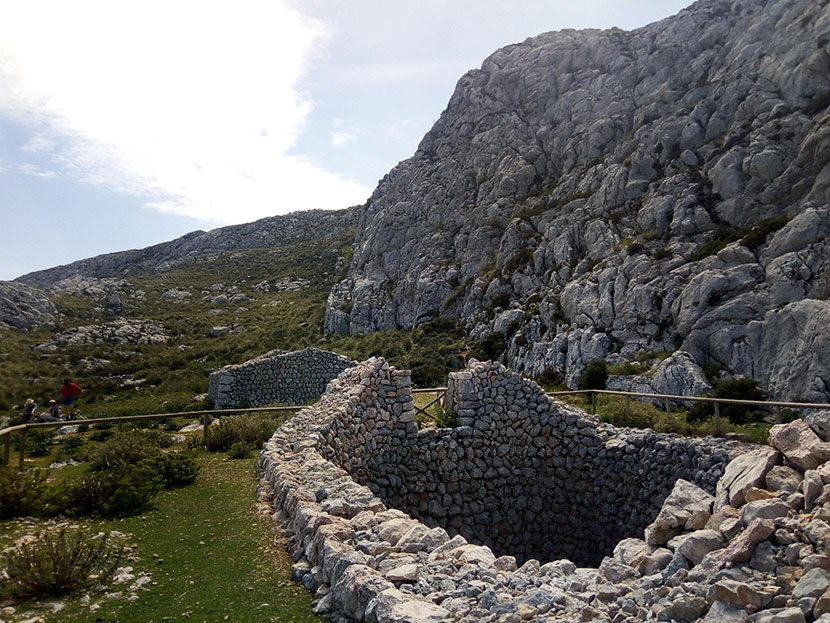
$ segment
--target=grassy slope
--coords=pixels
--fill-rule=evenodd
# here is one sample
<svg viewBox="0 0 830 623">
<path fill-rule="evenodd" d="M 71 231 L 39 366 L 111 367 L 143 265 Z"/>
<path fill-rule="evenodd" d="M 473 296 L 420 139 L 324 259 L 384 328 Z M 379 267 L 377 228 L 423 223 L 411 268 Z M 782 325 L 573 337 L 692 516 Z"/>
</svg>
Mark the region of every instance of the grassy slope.
<svg viewBox="0 0 830 623">
<path fill-rule="evenodd" d="M 85 389 L 79 407 L 85 416 L 110 416 L 204 408 L 208 405 L 190 402 L 193 396 L 207 391 L 207 378 L 212 370 L 230 364 L 239 363 L 273 349 L 295 350 L 310 346 L 334 350 L 361 360 L 373 355 L 382 355 L 399 368 L 413 369 L 413 381 L 420 386 L 444 384 L 447 371 L 463 366 L 463 355 L 474 345 L 456 324 L 437 322 L 409 332 L 391 331 L 362 336 L 324 336 L 322 332 L 326 298 L 337 277 L 335 269 L 336 255 L 325 251 L 348 249 L 348 237 L 280 247 L 225 253 L 202 263 L 164 273 L 132 276 L 120 295 L 125 308 L 117 313 L 104 308 L 105 297 L 58 294 L 56 303 L 61 313 L 58 330 L 109 322 L 118 318 L 149 321 L 162 326 L 172 339 L 166 344 L 103 344 L 61 345 L 54 353 L 32 348 L 52 338 L 48 331 L 29 334 L 0 329 L 0 414 L 16 418 L 20 412 L 13 408 L 31 397 L 42 406 L 59 395 L 61 380 L 69 375 Z M 236 287 L 252 300 L 244 303 L 219 305 L 202 301 L 216 282 Z M 253 289 L 257 283 L 287 278 L 309 280 L 309 285 L 297 291 L 263 292 Z M 186 302 L 167 302 L 160 295 L 172 288 L 186 289 L 193 294 Z M 210 337 L 212 326 L 242 326 L 242 332 Z M 96 368 L 80 364 L 92 359 L 106 360 Z"/>
<path fill-rule="evenodd" d="M 274 524 L 267 515 L 260 514 L 255 507 L 254 459 L 228 460 L 222 454 L 200 456 L 201 471 L 194 485 L 160 493 L 154 508 L 140 516 L 114 521 L 89 522 L 90 530 L 114 530 L 131 535 L 138 561 L 130 563 L 137 572 L 150 573 L 153 581 L 136 601 L 93 598 L 91 603 L 100 603 L 101 607 L 95 613 L 75 600 L 66 599 L 66 609 L 46 617 L 46 622 L 69 621 L 76 623 L 149 623 L 186 618 L 192 621 L 211 623 L 226 620 L 242 623 L 319 621 L 310 610 L 312 595 L 290 580 L 290 559 L 280 544 L 274 540 Z M 7 528 L 0 522 L 0 533 Z"/>
<path fill-rule="evenodd" d="M 334 280 L 334 258 L 320 259 L 324 251 L 347 244 L 342 238 L 294 245 L 278 249 L 261 249 L 225 254 L 213 260 L 159 275 L 147 274 L 130 278 L 130 290 L 144 292 L 143 296 L 121 296 L 126 307 L 116 315 L 123 318 L 149 320 L 162 325 L 172 338 L 168 344 L 148 345 L 110 344 L 63 345 L 54 353 L 31 349 L 52 336 L 44 331 L 29 335 L 10 330 L 0 330 L 0 407 L 0 413 L 16 417 L 19 412 L 12 408 L 31 396 L 41 405 L 58 396 L 62 377 L 71 376 L 86 389 L 79 406 L 85 415 L 113 415 L 173 411 L 188 407 L 193 395 L 207 391 L 207 376 L 212 369 L 233 363 L 239 363 L 274 348 L 295 349 L 316 343 L 320 339 L 326 298 Z M 94 297 L 59 295 L 56 302 L 60 311 L 59 330 L 115 320 L 116 313 L 101 308 L 102 301 Z M 219 282 L 237 287 L 252 300 L 246 303 L 219 305 L 201 302 L 211 285 Z M 310 280 L 310 286 L 295 292 L 257 292 L 252 287 L 261 281 L 285 278 Z M 172 288 L 187 288 L 193 293 L 189 301 L 172 303 L 160 299 L 162 292 Z M 244 329 L 241 333 L 210 337 L 211 327 L 236 324 Z M 99 367 L 83 367 L 78 362 L 92 357 L 108 361 Z M 124 383 L 131 378 L 144 381 L 135 387 Z"/>
</svg>

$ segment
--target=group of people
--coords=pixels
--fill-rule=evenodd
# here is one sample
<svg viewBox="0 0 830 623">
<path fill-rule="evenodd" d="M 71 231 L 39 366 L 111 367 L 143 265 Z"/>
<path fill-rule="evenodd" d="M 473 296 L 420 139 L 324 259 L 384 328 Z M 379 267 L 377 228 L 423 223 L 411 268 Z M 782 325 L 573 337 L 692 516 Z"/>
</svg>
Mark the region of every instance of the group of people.
<svg viewBox="0 0 830 623">
<path fill-rule="evenodd" d="M 24 405 L 24 410 L 21 418 L 23 423 L 33 422 L 37 423 L 62 421 L 74 419 L 75 415 L 75 405 L 82 392 L 81 387 L 69 379 L 65 379 L 61 391 L 61 401 L 62 405 L 66 410 L 65 414 L 61 412 L 61 406 L 53 399 L 49 401 L 49 410 L 41 413 L 37 413 L 38 404 L 31 398 L 27 399 Z"/>
</svg>

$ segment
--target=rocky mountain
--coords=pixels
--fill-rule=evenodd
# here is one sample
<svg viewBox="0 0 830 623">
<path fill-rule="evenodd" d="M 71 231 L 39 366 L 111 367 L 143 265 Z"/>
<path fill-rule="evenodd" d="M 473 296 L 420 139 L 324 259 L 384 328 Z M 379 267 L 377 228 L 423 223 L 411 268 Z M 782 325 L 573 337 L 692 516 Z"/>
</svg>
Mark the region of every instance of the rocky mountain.
<svg viewBox="0 0 830 623">
<path fill-rule="evenodd" d="M 140 271 L 163 272 L 237 249 L 251 249 L 334 236 L 355 227 L 354 250 L 346 275 L 328 296 L 325 332 L 359 334 L 385 329 L 412 328 L 436 318 L 459 320 L 509 366 L 531 376 L 560 375 L 572 387 L 590 361 L 651 362 L 653 366 L 618 366 L 630 374 L 613 378 L 614 387 L 695 393 L 710 387 L 701 368 L 755 378 L 774 398 L 830 400 L 830 82 L 830 0 L 701 0 L 673 17 L 634 31 L 568 30 L 543 34 L 497 51 L 460 80 L 447 108 L 413 154 L 386 175 L 366 204 L 341 212 L 303 212 L 187 236 L 150 248 L 101 256 L 20 277 L 21 284 L 71 293 L 99 289 L 114 310 L 130 276 Z"/>
<path fill-rule="evenodd" d="M 265 218 L 250 223 L 219 228 L 209 231 L 196 231 L 171 241 L 142 249 L 101 255 L 66 265 L 27 274 L 16 280 L 43 289 L 77 291 L 100 287 L 100 281 L 87 282 L 88 279 L 105 280 L 141 271 L 165 272 L 175 268 L 204 261 L 228 251 L 274 247 L 338 236 L 356 225 L 358 207 L 345 210 L 332 211 L 312 210 Z"/>
<path fill-rule="evenodd" d="M 446 110 L 412 156 L 385 176 L 361 213 L 348 277 L 335 286 L 328 300 L 326 331 L 343 333 L 414 327 L 433 318 L 464 319 L 474 337 L 503 336 L 507 364 L 527 374 L 558 373 L 572 386 L 589 361 L 647 359 L 656 352 L 677 353 L 685 374 L 697 374 L 703 365 L 754 378 L 775 397 L 824 401 L 830 394 L 830 242 L 830 2 L 826 0 L 701 0 L 673 17 L 634 31 L 566 31 L 547 33 L 499 50 L 460 80 Z M 650 376 L 629 379 L 648 387 Z"/>
</svg>

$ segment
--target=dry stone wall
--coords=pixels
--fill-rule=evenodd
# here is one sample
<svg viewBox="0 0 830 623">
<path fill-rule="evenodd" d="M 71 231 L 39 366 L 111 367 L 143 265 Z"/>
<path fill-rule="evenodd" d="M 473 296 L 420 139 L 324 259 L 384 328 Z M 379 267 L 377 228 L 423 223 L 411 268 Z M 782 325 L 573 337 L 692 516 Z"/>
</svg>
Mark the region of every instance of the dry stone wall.
<svg viewBox="0 0 830 623">
<path fill-rule="evenodd" d="M 215 408 L 254 407 L 277 403 L 286 404 L 302 404 L 320 396 L 326 388 L 327 383 L 347 368 L 354 366 L 356 362 L 344 356 L 314 348 L 307 348 L 301 351 L 290 352 L 278 350 L 271 351 L 261 356 L 238 365 L 227 366 L 211 374 L 209 380 L 209 395 Z"/>
<path fill-rule="evenodd" d="M 539 611 L 552 610 L 558 598 L 555 592 L 538 593 L 542 579 L 571 575 L 569 583 L 595 581 L 596 569 L 577 569 L 565 556 L 587 565 L 598 565 L 622 536 L 643 536 L 643 528 L 652 520 L 679 477 L 712 491 L 726 464 L 742 448 L 714 440 L 690 440 L 643 431 L 619 430 L 547 397 L 539 387 L 496 364 L 472 363 L 469 370 L 451 376 L 447 398 L 463 424 L 455 429 L 417 430 L 408 371 L 397 371 L 380 359 L 372 359 L 348 370 L 332 381 L 318 403 L 305 409 L 279 429 L 264 448 L 260 462 L 260 497 L 272 503 L 290 536 L 289 547 L 295 559 L 294 576 L 317 593 L 316 611 L 344 621 L 474 621 L 472 603 L 488 612 L 498 611 L 499 597 L 486 584 L 501 573 L 527 576 L 510 589 Z M 451 609 L 457 599 L 460 610 Z"/>
</svg>

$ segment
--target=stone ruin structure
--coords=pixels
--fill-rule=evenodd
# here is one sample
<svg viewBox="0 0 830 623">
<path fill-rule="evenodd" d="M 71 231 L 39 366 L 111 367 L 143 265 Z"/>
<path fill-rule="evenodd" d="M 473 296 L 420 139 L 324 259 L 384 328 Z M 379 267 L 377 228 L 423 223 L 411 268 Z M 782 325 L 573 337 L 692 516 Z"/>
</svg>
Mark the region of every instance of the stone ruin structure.
<svg viewBox="0 0 830 623">
<path fill-rule="evenodd" d="M 472 362 L 468 370 L 451 375 L 446 401 L 460 421 L 457 429 L 417 429 L 408 372 L 395 370 L 381 359 L 370 359 L 338 376 L 317 404 L 306 408 L 279 429 L 265 446 L 259 461 L 261 500 L 268 502 L 287 532 L 294 563 L 291 575 L 317 594 L 313 609 L 337 622 L 364 621 L 372 623 L 570 621 L 621 623 L 647 621 L 789 623 L 830 620 L 830 442 L 830 413 L 810 424 L 801 420 L 773 427 L 769 447 L 616 428 L 549 398 L 539 387 L 496 364 Z"/>
<path fill-rule="evenodd" d="M 346 369 L 356 365 L 355 361 L 336 353 L 309 347 L 303 350 L 293 352 L 274 350 L 241 364 L 228 366 L 214 372 L 209 376 L 209 393 L 213 406 L 218 409 L 248 407 L 257 407 L 273 404 L 299 405 L 319 397 L 326 387 L 327 383 Z"/>
</svg>

